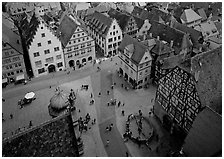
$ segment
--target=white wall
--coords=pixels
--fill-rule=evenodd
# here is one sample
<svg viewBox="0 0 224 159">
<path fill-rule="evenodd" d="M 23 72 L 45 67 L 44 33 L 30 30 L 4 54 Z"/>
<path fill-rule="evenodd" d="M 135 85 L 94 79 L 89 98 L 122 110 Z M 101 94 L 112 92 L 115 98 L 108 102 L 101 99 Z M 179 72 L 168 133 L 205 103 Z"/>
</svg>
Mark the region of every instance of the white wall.
<svg viewBox="0 0 224 159">
<path fill-rule="evenodd" d="M 56 71 L 60 71 L 58 70 L 60 69 L 64 70 L 65 66 L 64 62 L 64 58 L 62 48 L 61 43 L 57 37 L 53 35 L 49 29 L 42 23 L 38 26 L 35 36 L 34 34 L 34 36 L 30 46 L 28 50 L 29 51 L 29 55 L 33 72 L 35 77 L 48 74 L 48 67 L 51 64 L 55 65 L 56 69 Z M 46 65 L 45 67 L 46 62 L 45 59 L 50 57 L 52 57 L 54 58 L 53 62 L 49 63 L 47 67 Z M 42 67 L 36 67 L 35 62 L 41 60 L 42 64 Z M 40 74 L 38 74 L 38 69 L 41 69 L 39 68 L 44 68 L 45 70 L 45 72 Z M 63 66 L 59 68 L 57 67 L 57 63 L 58 63 L 61 62 L 63 63 Z M 40 56 L 36 57 L 34 57 L 34 54 L 32 54 L 36 52 L 39 52 Z M 44 50 L 46 50 L 49 49 L 50 51 L 50 53 L 45 55 Z M 59 51 L 55 52 L 54 49 L 55 47 L 59 47 Z M 57 61 L 56 57 L 57 55 L 61 55 L 61 59 L 58 59 Z M 43 33 L 45 33 L 45 37 L 41 37 L 42 32 Z M 38 47 L 37 43 L 41 43 L 41 47 Z M 48 44 L 48 40 L 51 40 L 51 44 Z M 43 29 L 40 28 L 43 27 Z"/>
</svg>

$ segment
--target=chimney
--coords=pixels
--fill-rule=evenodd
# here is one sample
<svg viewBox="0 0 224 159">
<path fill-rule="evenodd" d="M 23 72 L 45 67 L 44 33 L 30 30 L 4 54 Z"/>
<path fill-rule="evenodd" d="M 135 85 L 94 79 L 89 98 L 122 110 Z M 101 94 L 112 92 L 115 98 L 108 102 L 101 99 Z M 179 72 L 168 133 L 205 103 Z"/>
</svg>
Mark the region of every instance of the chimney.
<svg viewBox="0 0 224 159">
<path fill-rule="evenodd" d="M 157 36 L 157 40 L 160 40 L 160 38 L 161 37 Z"/>
<path fill-rule="evenodd" d="M 170 45 L 171 48 L 173 48 L 173 40 L 171 40 Z"/>
</svg>

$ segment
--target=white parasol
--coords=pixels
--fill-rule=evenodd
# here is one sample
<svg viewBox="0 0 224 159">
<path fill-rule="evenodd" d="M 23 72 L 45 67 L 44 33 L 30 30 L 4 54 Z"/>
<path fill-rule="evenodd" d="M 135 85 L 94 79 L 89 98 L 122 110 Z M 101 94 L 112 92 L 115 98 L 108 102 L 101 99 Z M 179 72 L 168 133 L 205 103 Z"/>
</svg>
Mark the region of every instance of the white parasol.
<svg viewBox="0 0 224 159">
<path fill-rule="evenodd" d="M 30 92 L 26 94 L 25 97 L 27 99 L 32 99 L 35 95 L 35 93 L 34 92 Z"/>
</svg>

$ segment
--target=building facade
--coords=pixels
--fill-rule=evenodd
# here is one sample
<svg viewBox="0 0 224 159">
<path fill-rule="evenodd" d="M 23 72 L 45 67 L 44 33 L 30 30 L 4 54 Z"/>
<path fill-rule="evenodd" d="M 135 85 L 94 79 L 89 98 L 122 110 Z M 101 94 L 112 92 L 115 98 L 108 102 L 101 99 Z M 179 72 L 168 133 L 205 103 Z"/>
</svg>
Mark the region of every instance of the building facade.
<svg viewBox="0 0 224 159">
<path fill-rule="evenodd" d="M 194 78 L 191 74 L 177 66 L 163 76 L 159 81 L 159 85 L 156 92 L 156 96 L 155 100 L 154 109 L 155 114 L 162 122 L 167 129 L 172 133 L 174 127 L 178 128 L 182 130 L 187 133 L 188 133 L 192 126 L 193 122 L 198 114 L 202 109 L 201 103 L 196 88 L 196 82 Z"/>
<path fill-rule="evenodd" d="M 141 88 L 146 84 L 148 83 L 150 78 L 151 68 L 152 59 L 148 47 L 141 43 L 137 41 L 137 39 L 132 38 L 128 35 L 125 35 L 123 40 L 120 46 L 119 47 L 119 55 L 118 53 L 119 61 L 119 73 L 131 84 L 133 88 Z"/>
<path fill-rule="evenodd" d="M 87 26 L 87 29 L 92 38 L 94 39 L 96 44 L 96 48 L 97 52 L 101 52 L 104 56 L 109 56 L 116 55 L 118 50 L 118 46 L 119 46 L 122 40 L 122 31 L 116 20 L 117 19 L 113 19 L 106 15 L 98 12 L 94 12 L 94 13 L 85 17 L 85 21 Z"/>
<path fill-rule="evenodd" d="M 30 26 L 32 26 L 26 31 L 30 33 L 27 33 L 26 42 L 32 69 L 32 71 L 34 75 L 34 77 L 38 77 L 52 72 L 65 70 L 64 69 L 65 67 L 62 46 L 60 41 L 53 32 L 49 29 L 45 23 L 41 18 L 37 18 L 34 14 L 29 25 Z"/>
<path fill-rule="evenodd" d="M 57 31 L 57 33 L 62 44 L 65 62 L 65 66 L 66 68 L 70 68 L 71 67 L 75 69 L 79 69 L 84 66 L 92 66 L 95 59 L 95 43 L 93 39 L 88 34 L 82 26 L 77 24 L 73 19 L 66 15 L 63 19 Z"/>
<path fill-rule="evenodd" d="M 24 62 L 22 46 L 21 45 L 20 37 L 11 30 L 8 28 L 3 24 L 2 27 L 3 31 L 2 38 L 2 79 L 9 79 L 6 81 L 11 82 L 12 82 L 16 81 L 16 77 L 23 74 L 24 75 L 26 75 L 26 71 Z"/>
<path fill-rule="evenodd" d="M 108 14 L 111 18 L 115 18 L 117 21 L 122 31 L 123 35 L 126 34 L 130 35 L 131 36 L 135 36 L 139 29 L 135 19 L 132 15 L 118 11 L 115 9 L 110 9 L 110 12 L 109 10 Z"/>
</svg>

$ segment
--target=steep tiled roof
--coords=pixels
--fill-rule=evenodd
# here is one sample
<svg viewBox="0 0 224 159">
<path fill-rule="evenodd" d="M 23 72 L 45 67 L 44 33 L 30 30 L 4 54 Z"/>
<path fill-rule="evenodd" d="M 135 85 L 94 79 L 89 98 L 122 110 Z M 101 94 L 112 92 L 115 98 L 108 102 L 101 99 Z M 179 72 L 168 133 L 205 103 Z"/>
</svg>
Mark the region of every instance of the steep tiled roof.
<svg viewBox="0 0 224 159">
<path fill-rule="evenodd" d="M 75 141 L 76 141 L 75 136 L 74 129 L 72 124 L 72 120 L 70 115 L 66 114 L 53 119 L 36 127 L 34 127 L 13 137 L 3 141 L 2 152 L 3 156 L 10 157 L 60 157 L 69 156 L 73 157 L 77 156 Z"/>
<path fill-rule="evenodd" d="M 206 37 L 216 35 L 218 34 L 218 31 L 213 21 L 209 21 L 202 23 L 198 26 L 197 26 L 194 28 L 202 31 L 202 32 Z"/>
<path fill-rule="evenodd" d="M 198 114 L 185 140 L 185 144 L 183 146 L 183 150 L 185 154 L 189 157 L 207 157 L 215 155 L 221 155 L 222 149 L 222 117 L 210 109 L 206 107 L 203 111 Z"/>
<path fill-rule="evenodd" d="M 156 40 L 156 45 L 151 49 L 151 53 L 152 52 L 160 56 L 161 55 L 169 53 L 173 51 L 173 49 L 166 44 L 165 44 L 159 40 Z"/>
<path fill-rule="evenodd" d="M 134 8 L 131 14 L 135 16 L 140 16 L 142 12 L 144 9 L 143 8 L 138 6 L 134 6 Z"/>
<path fill-rule="evenodd" d="M 188 9 L 184 10 L 184 11 L 181 16 L 180 18 L 186 23 L 190 23 L 194 21 L 196 21 L 201 19 L 203 18 L 196 13 L 196 12 L 191 9 Z"/>
<path fill-rule="evenodd" d="M 201 8 L 197 10 L 197 11 L 200 17 L 201 16 L 202 17 L 202 21 L 206 20 L 207 18 L 207 16 L 205 12 L 204 8 Z"/>
<path fill-rule="evenodd" d="M 130 36 L 126 34 L 125 35 L 120 45 L 119 46 L 119 50 L 121 50 L 123 52 L 126 46 L 131 45 L 129 44 L 133 44 L 134 48 L 134 51 L 131 58 L 132 62 L 136 63 L 134 64 L 139 64 L 147 49 L 147 46 L 146 46 L 137 40 L 138 39 L 133 38 Z"/>
<path fill-rule="evenodd" d="M 133 16 L 138 27 L 140 29 L 144 23 L 144 20 L 135 16 Z"/>
<path fill-rule="evenodd" d="M 189 73 L 190 73 L 191 65 L 191 63 L 189 59 L 184 60 L 184 55 L 182 54 L 178 54 L 180 55 L 174 55 L 167 58 L 165 58 L 163 59 L 163 63 L 161 67 L 163 69 L 171 69 L 177 66 L 186 71 Z"/>
<path fill-rule="evenodd" d="M 199 72 L 198 80 L 197 85 L 197 89 L 202 105 L 207 106 L 211 108 L 220 114 L 221 114 L 222 110 L 222 47 L 219 47 L 219 48 L 206 52 L 200 54 L 192 58 L 191 65 L 192 65 L 191 72 L 194 75 L 198 73 Z"/>
<path fill-rule="evenodd" d="M 174 48 L 176 53 L 180 53 L 179 52 L 182 48 L 182 43 L 184 38 L 187 38 L 187 36 L 185 36 L 185 33 L 176 29 L 170 27 L 166 25 L 153 21 L 151 23 L 152 25 L 149 31 L 149 33 L 152 33 L 152 36 L 155 38 L 157 38 L 158 35 L 160 38 L 160 40 L 163 40 L 169 43 L 172 41 L 173 41 L 173 48 Z"/>
<path fill-rule="evenodd" d="M 156 15 L 158 17 L 156 18 L 159 22 L 160 18 L 165 22 L 165 23 L 170 22 L 171 16 L 170 14 L 163 11 L 159 9 L 155 8 L 153 8 L 150 12 L 150 16 L 151 18 L 154 17 L 154 19 Z"/>
<path fill-rule="evenodd" d="M 19 35 L 18 35 L 15 33 L 4 24 L 2 24 L 2 41 L 6 43 L 6 42 L 12 47 L 20 53 L 22 54 L 23 53 L 21 41 Z"/>
<path fill-rule="evenodd" d="M 183 32 L 187 34 L 188 32 L 190 35 L 190 37 L 192 41 L 193 45 L 193 47 L 198 48 L 199 46 L 200 45 L 198 40 L 202 37 L 202 33 L 190 27 L 187 27 L 187 26 L 174 21 L 173 22 L 173 28 L 174 28 Z"/>
<path fill-rule="evenodd" d="M 130 17 L 130 15 L 125 14 L 116 10 L 112 8 L 111 8 L 108 13 L 108 14 L 111 18 L 115 18 L 117 21 L 122 31 L 124 30 Z"/>
<path fill-rule="evenodd" d="M 92 13 L 94 14 L 89 15 L 85 18 L 88 23 L 88 25 L 92 25 L 90 26 L 96 27 L 94 28 L 99 31 L 97 32 L 103 36 L 106 36 L 108 32 L 110 26 L 113 20 L 109 17 L 108 17 L 105 15 L 96 11 L 97 12 Z"/>
<path fill-rule="evenodd" d="M 78 25 L 70 18 L 66 15 L 65 15 L 56 32 L 57 32 L 57 36 L 58 36 L 61 42 L 63 47 L 66 47 L 67 44 L 71 38 Z"/>
<path fill-rule="evenodd" d="M 34 36 L 36 33 L 38 27 L 40 23 L 40 22 L 36 16 L 34 15 L 36 14 L 34 14 L 31 19 L 31 20 L 29 24 L 29 30 L 28 28 L 25 32 L 27 36 L 26 37 L 26 44 L 29 46 L 31 42 L 32 41 Z"/>
<path fill-rule="evenodd" d="M 46 14 L 43 14 L 45 15 L 41 16 L 44 21 L 48 24 L 52 21 L 53 21 L 53 18 Z"/>
</svg>

